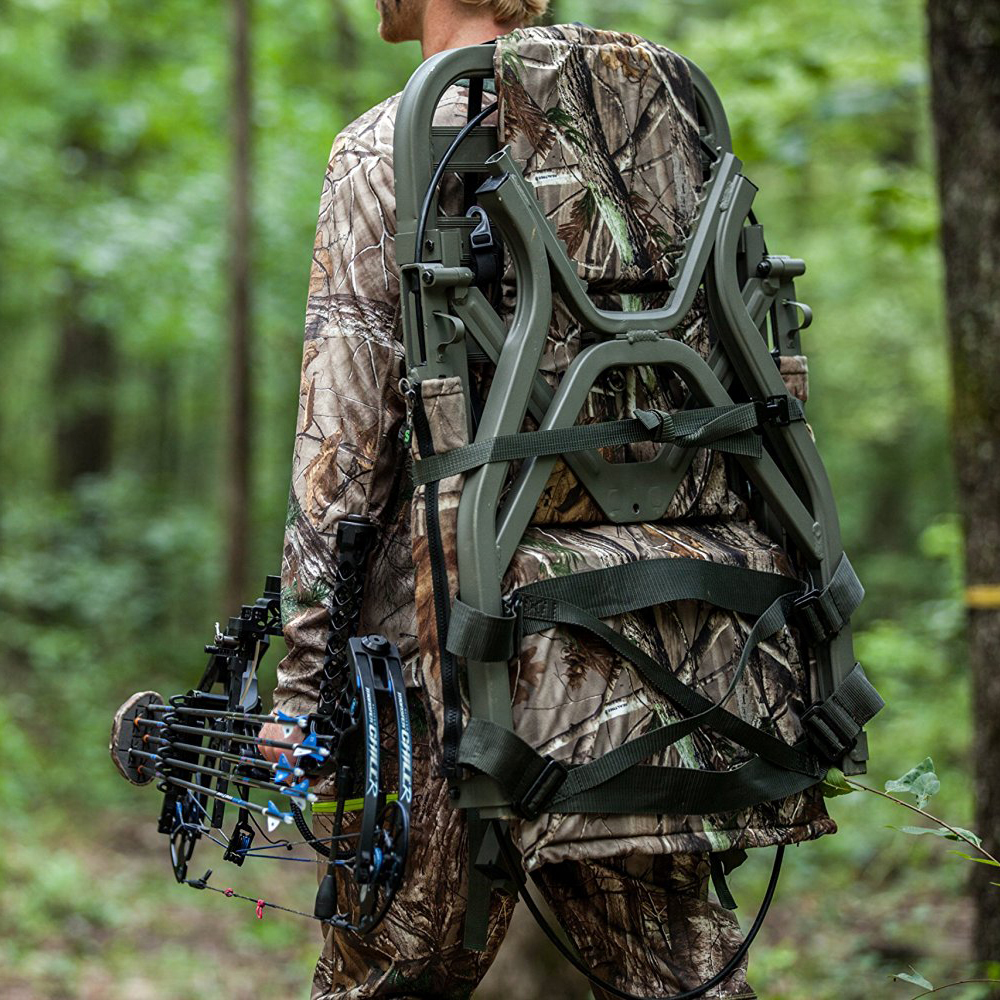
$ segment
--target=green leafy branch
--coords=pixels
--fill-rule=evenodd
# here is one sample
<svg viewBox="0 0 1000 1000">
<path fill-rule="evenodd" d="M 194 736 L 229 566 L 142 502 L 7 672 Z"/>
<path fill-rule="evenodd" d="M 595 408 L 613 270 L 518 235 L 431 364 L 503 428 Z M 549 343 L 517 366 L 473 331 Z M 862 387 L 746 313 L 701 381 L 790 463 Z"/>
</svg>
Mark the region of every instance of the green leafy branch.
<svg viewBox="0 0 1000 1000">
<path fill-rule="evenodd" d="M 997 984 L 1000 980 L 980 978 L 952 982 L 935 988 L 927 979 L 911 968 L 911 973 L 900 973 L 893 976 L 892 980 L 907 982 L 923 988 L 923 991 L 911 999 L 918 1000 L 923 997 L 962 985 L 981 984 Z"/>
<path fill-rule="evenodd" d="M 1000 861 L 983 847 L 981 838 L 970 830 L 952 825 L 927 811 L 925 807 L 930 798 L 940 790 L 940 781 L 935 772 L 932 759 L 928 757 L 899 778 L 885 782 L 885 791 L 876 789 L 847 777 L 836 768 L 828 771 L 823 784 L 823 792 L 827 797 L 848 794 L 857 789 L 879 796 L 918 814 L 937 825 L 936 827 L 920 827 L 908 826 L 895 828 L 901 832 L 916 836 L 929 834 L 951 840 L 964 842 L 979 852 L 983 857 L 975 857 L 960 851 L 952 851 L 964 859 L 1000 868 Z M 917 799 L 916 806 L 898 797 L 891 792 L 911 794 Z"/>
<path fill-rule="evenodd" d="M 927 811 L 926 806 L 931 797 L 939 791 L 941 786 L 931 758 L 927 757 L 900 777 L 886 782 L 883 790 L 876 789 L 847 777 L 839 769 L 830 769 L 825 776 L 822 788 L 824 795 L 828 797 L 850 794 L 857 790 L 865 791 L 883 798 L 918 814 L 936 825 L 935 827 L 917 826 L 892 827 L 900 832 L 916 836 L 929 834 L 953 841 L 964 842 L 977 851 L 980 857 L 956 850 L 951 852 L 966 860 L 1000 868 L 1000 861 L 984 848 L 980 837 L 972 831 L 948 823 Z M 911 999 L 914 1000 L 961 985 L 985 983 L 1000 983 L 997 979 L 970 979 L 950 983 L 937 987 L 911 967 L 910 972 L 898 973 L 892 979 L 921 987 L 923 991 Z M 891 793 L 910 794 L 917 800 L 915 805 Z M 1000 882 L 991 882 L 992 885 L 1000 887 Z"/>
</svg>

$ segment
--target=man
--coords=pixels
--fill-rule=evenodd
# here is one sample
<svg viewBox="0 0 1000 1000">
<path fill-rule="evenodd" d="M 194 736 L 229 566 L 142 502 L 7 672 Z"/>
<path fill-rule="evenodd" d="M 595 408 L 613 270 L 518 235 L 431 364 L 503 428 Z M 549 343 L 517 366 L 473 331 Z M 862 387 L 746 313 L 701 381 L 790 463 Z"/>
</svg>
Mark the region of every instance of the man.
<svg viewBox="0 0 1000 1000">
<path fill-rule="evenodd" d="M 294 714 L 315 709 L 329 623 L 327 599 L 333 576 L 337 522 L 348 513 L 368 515 L 379 525 L 379 542 L 370 567 L 362 630 L 382 633 L 398 645 L 403 661 L 412 665 L 418 653 L 408 495 L 400 433 L 406 406 L 397 386 L 402 371 L 399 335 L 399 275 L 394 255 L 393 126 L 399 97 L 390 98 L 347 127 L 335 141 L 323 190 L 309 293 L 300 406 L 283 574 L 285 634 L 290 653 L 279 665 L 275 707 Z M 487 949 L 475 953 L 462 948 L 467 843 L 464 814 L 449 804 L 448 788 L 432 751 L 419 693 L 411 692 L 415 740 L 413 829 L 407 879 L 384 923 L 367 939 L 326 928 L 326 943 L 314 977 L 313 1000 L 469 997 L 487 970 L 506 931 L 514 901 L 503 893 L 494 893 Z M 591 970 L 630 993 L 667 997 L 708 980 L 736 950 L 741 938 L 736 918 L 708 898 L 708 855 L 667 848 L 655 855 L 630 847 L 630 857 L 566 858 L 543 864 L 537 873 L 549 903 Z M 449 48 L 486 42 L 522 26 L 545 11 L 547 0 L 377 0 L 381 36 L 388 42 L 420 40 L 425 58 Z M 744 964 L 706 996 L 751 998 Z M 459 92 L 439 112 L 440 123 L 464 122 L 468 106 Z M 796 840 L 830 830 L 820 824 Z"/>
</svg>

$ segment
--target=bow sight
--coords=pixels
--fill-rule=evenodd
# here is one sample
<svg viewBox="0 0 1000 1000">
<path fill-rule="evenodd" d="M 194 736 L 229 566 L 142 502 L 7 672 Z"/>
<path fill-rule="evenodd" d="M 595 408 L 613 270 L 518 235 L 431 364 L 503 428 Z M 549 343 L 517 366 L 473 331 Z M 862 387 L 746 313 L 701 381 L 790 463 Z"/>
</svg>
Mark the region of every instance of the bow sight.
<svg viewBox="0 0 1000 1000">
<path fill-rule="evenodd" d="M 262 713 L 257 681 L 259 666 L 273 636 L 281 636 L 280 579 L 268 576 L 262 596 L 214 635 L 205 672 L 195 689 L 164 701 L 156 692 L 137 692 L 118 709 L 112 730 L 111 755 L 120 773 L 134 785 L 155 784 L 164 797 L 157 829 L 169 838 L 171 864 L 178 883 L 258 903 L 258 916 L 265 905 L 366 934 L 382 920 L 402 880 L 407 852 L 412 785 L 411 733 L 402 667 L 396 647 L 381 636 L 351 637 L 357 628 L 364 585 L 364 569 L 374 538 L 374 526 L 366 518 L 348 517 L 339 526 L 335 585 L 330 595 L 331 626 L 317 712 L 293 716 L 282 712 Z M 209 885 L 211 870 L 194 879 L 187 873 L 196 845 L 203 837 L 224 848 L 223 859 L 239 867 L 252 857 L 315 863 L 323 872 L 312 914 Z M 302 813 L 320 799 L 313 787 L 335 778 L 329 836 L 316 835 Z M 398 751 L 394 768 L 383 767 L 381 719 L 393 721 Z M 263 738 L 260 730 L 266 722 L 282 725 L 284 739 Z M 272 837 L 284 824 L 294 825 L 302 839 Z M 260 754 L 260 747 L 272 748 L 276 762 Z"/>
</svg>

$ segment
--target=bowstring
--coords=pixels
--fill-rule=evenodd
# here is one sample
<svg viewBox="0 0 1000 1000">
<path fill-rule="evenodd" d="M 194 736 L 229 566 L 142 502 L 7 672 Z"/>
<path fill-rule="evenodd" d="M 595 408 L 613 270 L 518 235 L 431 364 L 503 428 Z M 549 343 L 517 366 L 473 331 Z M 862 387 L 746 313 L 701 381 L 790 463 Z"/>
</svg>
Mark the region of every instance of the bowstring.
<svg viewBox="0 0 1000 1000">
<path fill-rule="evenodd" d="M 328 865 L 330 860 L 323 858 L 303 858 L 267 854 L 263 852 L 280 849 L 291 850 L 297 847 L 311 845 L 307 840 L 292 841 L 288 840 L 275 841 L 266 834 L 254 817 L 250 814 L 251 821 L 261 834 L 269 841 L 268 845 L 249 848 L 241 852 L 244 857 L 252 855 L 257 858 L 322 865 Z M 177 802 L 177 808 L 179 825 L 183 828 L 203 835 L 214 844 L 225 849 L 229 848 L 229 842 L 220 839 L 212 834 L 211 828 L 185 821 L 181 812 L 181 803 Z M 353 833 L 335 837 L 315 838 L 316 843 L 329 843 L 357 838 L 358 834 Z M 209 815 L 204 806 L 198 801 L 193 792 L 187 790 L 189 799 L 208 820 Z M 337 866 L 348 866 L 348 861 L 336 861 Z"/>
</svg>

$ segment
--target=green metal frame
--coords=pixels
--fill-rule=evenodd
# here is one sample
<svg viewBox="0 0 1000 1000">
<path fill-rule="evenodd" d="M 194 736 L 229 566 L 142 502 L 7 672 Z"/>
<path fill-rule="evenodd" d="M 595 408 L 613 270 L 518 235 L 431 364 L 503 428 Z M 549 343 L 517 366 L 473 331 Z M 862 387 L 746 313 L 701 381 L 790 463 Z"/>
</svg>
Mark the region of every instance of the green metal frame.
<svg viewBox="0 0 1000 1000">
<path fill-rule="evenodd" d="M 543 430 L 573 426 L 595 379 L 608 367 L 665 365 L 683 379 L 696 405 L 715 406 L 787 393 L 767 342 L 767 318 L 780 355 L 799 353 L 798 331 L 811 316 L 795 299 L 793 278 L 805 269 L 800 261 L 766 255 L 761 227 L 749 218 L 756 189 L 731 151 L 728 124 L 719 98 L 702 72 L 691 64 L 703 139 L 717 152 L 701 205 L 664 308 L 638 312 L 602 310 L 595 306 L 509 149 L 498 150 L 496 128 L 476 127 L 454 162 L 455 169 L 485 176 L 477 198 L 501 233 L 514 264 L 517 295 L 514 317 L 507 329 L 475 284 L 464 237 L 472 223 L 437 218 L 436 194 L 419 264 L 415 242 L 421 205 L 439 158 L 458 130 L 433 126 L 434 112 L 446 90 L 461 79 L 493 77 L 493 44 L 453 50 L 428 59 L 416 72 L 402 95 L 395 126 L 397 254 L 403 282 L 403 331 L 408 377 L 414 384 L 429 378 L 459 377 L 467 388 L 469 350 L 486 355 L 497 367 L 477 428 L 469 427 L 470 442 L 516 433 L 530 412 Z M 759 520 L 791 541 L 820 590 L 828 585 L 843 555 L 838 518 L 826 472 L 805 423 L 764 428 L 765 455 L 737 460 L 766 505 Z M 501 582 L 557 459 L 549 457 L 526 460 L 503 506 L 499 503 L 509 464 L 492 463 L 467 474 L 458 512 L 458 571 L 462 601 L 489 615 L 503 614 Z M 612 465 L 593 452 L 563 455 L 612 523 L 654 521 L 662 517 L 693 456 L 693 450 L 665 445 L 652 461 Z M 555 392 L 538 372 L 551 317 L 554 289 L 592 340 L 571 363 Z M 512 729 L 507 661 L 465 663 L 472 715 Z M 849 626 L 815 651 L 813 701 L 825 700 L 856 665 Z M 668 335 L 688 313 L 698 289 L 704 288 L 719 342 L 708 361 Z M 460 781 L 457 805 L 478 810 L 483 818 L 510 815 L 509 802 L 492 779 L 476 776 Z M 841 763 L 847 773 L 863 773 L 867 752 L 864 734 Z"/>
</svg>

